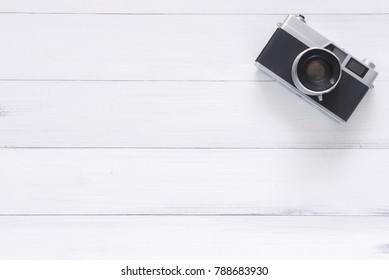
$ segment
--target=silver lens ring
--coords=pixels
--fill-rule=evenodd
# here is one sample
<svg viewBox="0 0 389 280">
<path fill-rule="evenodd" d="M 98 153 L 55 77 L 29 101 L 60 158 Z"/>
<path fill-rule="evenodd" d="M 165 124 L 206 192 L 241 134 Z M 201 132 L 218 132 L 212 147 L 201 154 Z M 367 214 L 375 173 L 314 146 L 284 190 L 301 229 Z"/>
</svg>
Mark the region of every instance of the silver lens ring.
<svg viewBox="0 0 389 280">
<path fill-rule="evenodd" d="M 298 90 L 305 94 L 315 96 L 320 96 L 333 90 L 338 83 L 341 77 L 341 67 L 339 59 L 334 54 L 328 50 L 323 48 L 309 48 L 298 55 L 293 63 L 291 72 L 293 81 Z"/>
</svg>

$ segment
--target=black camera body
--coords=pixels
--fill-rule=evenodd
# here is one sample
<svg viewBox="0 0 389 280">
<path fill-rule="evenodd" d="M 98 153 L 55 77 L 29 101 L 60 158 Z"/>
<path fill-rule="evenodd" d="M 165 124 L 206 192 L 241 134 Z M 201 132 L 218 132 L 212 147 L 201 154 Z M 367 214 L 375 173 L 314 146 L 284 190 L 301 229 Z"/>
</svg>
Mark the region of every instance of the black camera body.
<svg viewBox="0 0 389 280">
<path fill-rule="evenodd" d="M 349 54 L 306 24 L 304 16 L 299 15 L 289 15 L 283 23 L 279 23 L 277 29 L 256 60 L 257 67 L 298 95 L 328 115 L 340 122 L 346 122 L 349 118 L 372 85 L 378 74 L 374 69 L 375 65 L 366 59 L 360 61 Z"/>
</svg>

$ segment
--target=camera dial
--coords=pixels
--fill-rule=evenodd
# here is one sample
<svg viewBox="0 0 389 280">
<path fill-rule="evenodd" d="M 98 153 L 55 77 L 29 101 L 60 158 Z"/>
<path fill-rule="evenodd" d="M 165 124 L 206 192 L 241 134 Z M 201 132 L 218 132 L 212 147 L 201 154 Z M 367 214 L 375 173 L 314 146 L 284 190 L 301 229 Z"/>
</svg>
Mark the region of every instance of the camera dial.
<svg viewBox="0 0 389 280">
<path fill-rule="evenodd" d="M 296 15 L 297 19 L 301 20 L 302 22 L 306 23 L 306 20 L 304 15 L 298 14 L 300 15 Z"/>
<path fill-rule="evenodd" d="M 309 48 L 298 55 L 294 61 L 292 68 L 292 78 L 296 87 L 302 92 L 309 95 L 318 96 L 320 102 L 322 99 L 322 95 L 329 92 L 335 88 L 341 77 L 341 68 L 339 60 L 333 53 L 326 49 L 320 48 Z"/>
<path fill-rule="evenodd" d="M 373 69 L 375 69 L 375 64 L 367 59 L 365 57 L 362 61 L 362 63 L 369 67 Z"/>
</svg>

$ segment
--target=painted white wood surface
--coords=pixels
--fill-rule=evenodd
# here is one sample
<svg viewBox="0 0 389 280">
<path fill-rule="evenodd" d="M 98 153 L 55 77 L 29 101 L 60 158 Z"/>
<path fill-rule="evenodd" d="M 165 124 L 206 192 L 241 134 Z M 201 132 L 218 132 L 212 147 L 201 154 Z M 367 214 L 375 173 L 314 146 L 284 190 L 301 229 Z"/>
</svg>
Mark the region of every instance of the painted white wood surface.
<svg viewBox="0 0 389 280">
<path fill-rule="evenodd" d="M 93 259 L 160 258 L 389 258 L 388 185 L 388 98 L 385 94 L 389 79 L 389 59 L 385 34 L 389 26 L 388 5 L 383 1 L 330 1 L 324 6 L 318 1 L 197 1 L 157 0 L 137 1 L 73 1 L 6 1 L 0 2 L 0 190 L 0 259 L 89 258 Z M 375 90 L 370 92 L 347 125 L 341 126 L 323 116 L 272 81 L 253 67 L 253 61 L 285 14 L 291 12 L 309 13 L 308 23 L 357 56 L 366 57 L 375 62 L 380 73 Z"/>
<path fill-rule="evenodd" d="M 0 105 L 0 147 L 146 147 L 191 148 L 195 147 L 232 148 L 387 148 L 389 144 L 389 123 L 386 118 L 389 105 L 389 96 L 385 93 L 389 83 L 385 81 L 377 82 L 374 90 L 369 92 L 347 124 L 342 126 L 321 113 L 276 83 L 270 82 L 91 82 L 4 82 L 0 83 L 1 100 Z"/>
<path fill-rule="evenodd" d="M 0 35 L 3 41 L 0 45 L 0 80 L 30 79 L 35 80 L 216 80 L 262 81 L 270 79 L 253 66 L 254 61 L 276 28 L 276 23 L 283 20 L 286 15 L 197 15 L 193 16 L 177 15 L 116 15 L 0 14 Z M 311 15 L 307 20 L 311 25 L 358 57 L 365 57 L 377 64 L 377 69 L 380 73 L 378 80 L 389 80 L 389 57 L 386 34 L 389 24 L 389 15 Z M 361 38 L 365 39 L 367 43 L 361 43 Z"/>
<path fill-rule="evenodd" d="M 301 150 L 297 149 L 273 150 L 237 150 L 171 149 L 167 150 L 139 149 L 32 149 L 2 150 L 0 152 L 0 180 L 1 214 L 151 214 L 218 214 L 299 215 L 387 215 L 389 211 L 389 193 L 388 182 L 389 150 L 365 150 L 351 149 L 333 150 L 325 149 Z"/>
<path fill-rule="evenodd" d="M 47 259 L 129 259 L 168 259 L 296 259 L 347 259 L 388 258 L 389 252 L 388 234 L 389 228 L 389 217 L 241 217 L 186 217 L 127 216 L 120 217 L 0 217 L 0 258 Z"/>
<path fill-rule="evenodd" d="M 255 13 L 259 14 L 276 13 L 329 13 L 338 14 L 361 13 L 389 13 L 389 8 L 385 1 L 376 0 L 368 1 L 359 1 L 347 0 L 343 1 L 329 0 L 324 2 L 319 0 L 301 0 L 297 1 L 279 0 L 275 2 L 252 0 L 230 0 L 226 1 L 218 0 L 188 0 L 184 1 L 178 0 L 95 0 L 69 0 L 65 1 L 59 0 L 2 0 L 0 4 L 0 8 L 1 12 L 52 13 L 143 13 L 147 14 L 162 13 L 194 14 L 201 13 L 223 14 L 230 13 L 234 14 L 241 13 L 248 14 Z"/>
</svg>

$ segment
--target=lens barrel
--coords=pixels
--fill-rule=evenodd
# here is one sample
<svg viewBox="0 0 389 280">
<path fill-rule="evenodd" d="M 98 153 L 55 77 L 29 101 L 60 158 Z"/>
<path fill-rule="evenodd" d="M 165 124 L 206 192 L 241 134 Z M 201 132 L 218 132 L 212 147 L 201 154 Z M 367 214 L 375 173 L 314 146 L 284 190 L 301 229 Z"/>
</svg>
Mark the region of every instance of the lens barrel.
<svg viewBox="0 0 389 280">
<path fill-rule="evenodd" d="M 306 94 L 311 95 L 319 96 L 319 98 L 324 94 L 330 92 L 337 84 L 341 76 L 341 68 L 339 60 L 333 53 L 326 49 L 320 48 L 310 48 L 299 54 L 294 61 L 292 68 L 292 78 L 295 85 L 300 91 Z"/>
</svg>

